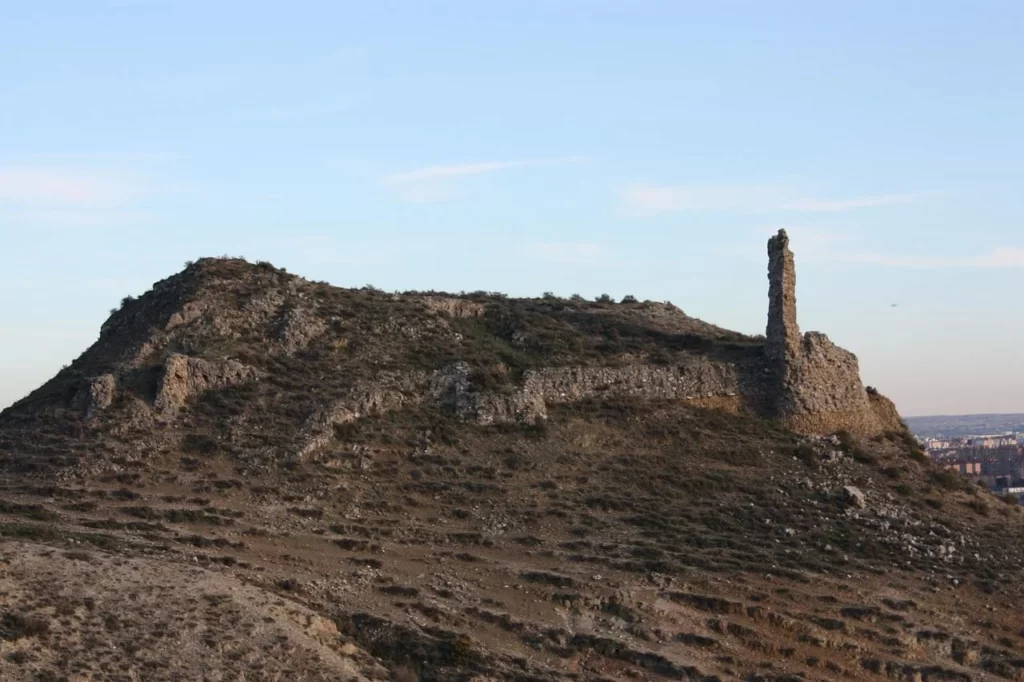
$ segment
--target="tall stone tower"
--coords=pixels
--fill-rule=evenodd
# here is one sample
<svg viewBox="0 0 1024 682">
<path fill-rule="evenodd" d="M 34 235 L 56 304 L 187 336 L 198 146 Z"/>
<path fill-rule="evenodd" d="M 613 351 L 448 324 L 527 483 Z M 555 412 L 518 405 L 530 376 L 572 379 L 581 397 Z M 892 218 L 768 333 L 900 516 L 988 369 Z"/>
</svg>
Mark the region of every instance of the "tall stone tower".
<svg viewBox="0 0 1024 682">
<path fill-rule="evenodd" d="M 809 332 L 802 336 L 797 322 L 794 255 L 789 248 L 789 239 L 784 229 L 768 240 L 769 272 L 769 306 L 765 350 L 765 406 L 769 415 L 783 420 L 793 430 L 805 433 L 831 433 L 841 429 L 860 434 L 874 434 L 883 430 L 883 422 L 891 428 L 899 428 L 898 417 L 878 416 L 860 379 L 858 362 L 855 355 L 833 344 L 823 333 Z"/>
<path fill-rule="evenodd" d="M 782 361 L 796 356 L 800 353 L 801 343 L 800 330 L 797 322 L 795 286 L 796 280 L 794 257 L 789 247 L 789 239 L 785 230 L 780 229 L 777 235 L 770 238 L 768 242 L 769 270 L 769 308 L 766 334 L 767 338 L 766 353 L 769 361 Z"/>
</svg>

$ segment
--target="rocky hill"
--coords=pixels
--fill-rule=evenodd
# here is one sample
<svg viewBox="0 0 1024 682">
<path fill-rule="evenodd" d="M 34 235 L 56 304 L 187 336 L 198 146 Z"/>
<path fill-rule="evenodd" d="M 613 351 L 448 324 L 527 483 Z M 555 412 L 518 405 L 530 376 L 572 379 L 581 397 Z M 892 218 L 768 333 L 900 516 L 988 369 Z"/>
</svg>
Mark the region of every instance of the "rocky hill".
<svg viewBox="0 0 1024 682">
<path fill-rule="evenodd" d="M 861 383 L 855 355 L 797 327 L 794 259 L 784 232 L 769 241 L 769 310 L 766 336 L 750 337 L 707 324 L 666 303 L 509 298 L 484 292 L 457 295 L 340 289 L 238 259 L 202 259 L 112 312 L 96 343 L 50 381 L 0 415 L 1 539 L 0 679 L 438 680 L 799 679 L 1022 679 L 1024 635 L 1014 603 L 1021 598 L 1021 511 L 927 462 L 889 401 Z"/>
</svg>

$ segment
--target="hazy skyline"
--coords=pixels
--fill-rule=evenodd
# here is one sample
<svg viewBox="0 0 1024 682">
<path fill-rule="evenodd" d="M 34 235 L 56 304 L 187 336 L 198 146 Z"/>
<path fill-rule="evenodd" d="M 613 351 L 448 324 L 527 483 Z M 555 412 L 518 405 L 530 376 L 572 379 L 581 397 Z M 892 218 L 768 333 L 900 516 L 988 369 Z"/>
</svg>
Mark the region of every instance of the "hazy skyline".
<svg viewBox="0 0 1024 682">
<path fill-rule="evenodd" d="M 185 260 L 225 253 L 270 261 L 300 275 L 342 286 L 375 285 L 384 289 L 492 290 L 532 296 L 545 292 L 670 300 L 691 315 L 746 333 L 763 333 L 767 313 L 766 238 L 782 226 L 789 231 L 797 262 L 800 328 L 820 331 L 860 357 L 863 380 L 893 398 L 904 415 L 1024 412 L 1024 320 L 1015 304 L 1024 287 L 1024 196 L 1021 192 L 1024 6 L 1014 2 L 626 2 L 572 0 L 477 2 L 97 2 L 12 3 L 0 21 L 0 236 L 4 244 L 0 288 L 0 408 L 27 394 L 93 343 L 110 308 L 181 268 Z"/>
</svg>

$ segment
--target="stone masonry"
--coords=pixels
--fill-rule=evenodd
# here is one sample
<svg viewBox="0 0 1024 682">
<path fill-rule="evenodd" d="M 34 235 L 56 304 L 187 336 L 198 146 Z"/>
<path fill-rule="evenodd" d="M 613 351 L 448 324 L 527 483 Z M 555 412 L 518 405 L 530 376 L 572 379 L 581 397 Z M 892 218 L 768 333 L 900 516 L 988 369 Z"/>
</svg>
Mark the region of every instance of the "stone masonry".
<svg viewBox="0 0 1024 682">
<path fill-rule="evenodd" d="M 736 343 L 700 346 L 675 353 L 672 364 L 663 364 L 644 354 L 617 358 L 613 365 L 584 361 L 570 365 L 558 363 L 529 367 L 515 383 L 484 391 L 470 380 L 474 368 L 462 358 L 436 369 L 385 368 L 351 383 L 344 394 L 317 407 L 299 431 L 297 452 L 304 457 L 332 444 L 335 425 L 375 414 L 430 404 L 481 425 L 545 421 L 552 406 L 594 400 L 642 399 L 680 402 L 770 417 L 798 432 L 824 434 L 845 430 L 865 436 L 902 428 L 895 406 L 875 392 L 869 393 L 860 380 L 857 358 L 816 331 L 801 334 L 797 318 L 795 260 L 784 229 L 768 240 L 768 316 L 765 342 L 741 337 Z M 202 344 L 186 336 L 203 319 L 201 341 L 211 337 L 236 341 L 261 321 L 271 326 L 270 336 L 285 356 L 296 354 L 328 332 L 330 326 L 313 300 L 302 301 L 293 279 L 287 291 L 261 290 L 247 298 L 235 317 L 229 305 L 212 316 L 213 303 L 173 299 L 158 309 L 160 337 L 152 337 L 150 319 L 140 313 L 138 300 L 114 316 L 101 340 L 113 338 L 114 332 L 139 340 L 131 352 L 121 352 L 121 372 L 107 373 L 82 382 L 70 404 L 88 421 L 115 404 L 124 372 L 169 349 L 158 372 L 153 413 L 165 419 L 186 417 L 190 400 L 201 393 L 261 379 L 263 372 L 234 360 L 201 358 Z M 416 297 L 432 315 L 446 318 L 484 315 L 487 303 L 437 295 Z M 362 332 L 377 335 L 405 333 L 384 323 Z M 100 345 L 98 354 L 114 356 L 114 351 Z M 428 313 L 420 323 L 430 325 L 437 320 Z"/>
<path fill-rule="evenodd" d="M 354 386 L 351 395 L 314 416 L 300 435 L 299 455 L 305 457 L 331 442 L 332 424 L 430 401 L 466 420 L 483 425 L 507 423 L 535 423 L 546 419 L 548 406 L 604 398 L 611 399 L 632 398 L 679 401 L 731 411 L 751 412 L 779 420 L 798 433 L 825 434 L 845 430 L 862 436 L 902 428 L 893 404 L 878 394 L 870 395 L 860 380 L 857 356 L 833 344 L 825 335 L 814 331 L 801 335 L 797 321 L 795 260 L 784 229 L 768 241 L 769 271 L 769 309 L 765 347 L 730 362 L 696 353 L 687 361 L 671 366 L 652 365 L 637 357 L 636 362 L 617 367 L 585 366 L 544 367 L 528 371 L 518 385 L 506 392 L 478 392 L 469 383 L 470 366 L 462 361 L 436 371 L 379 375 L 371 385 Z"/>
<path fill-rule="evenodd" d="M 858 360 L 855 355 L 834 345 L 824 333 L 812 332 L 800 335 L 797 319 L 795 286 L 796 282 L 795 263 L 785 229 L 768 241 L 769 271 L 769 309 L 765 350 L 768 405 L 769 414 L 786 422 L 795 430 L 815 433 L 825 433 L 844 429 L 855 433 L 868 434 L 899 427 L 898 423 L 893 425 L 889 409 L 877 409 L 860 379 Z"/>
<path fill-rule="evenodd" d="M 789 239 L 785 230 L 779 230 L 778 234 L 769 239 L 768 246 L 769 268 L 769 305 L 766 352 L 769 359 L 773 361 L 779 361 L 798 355 L 800 351 L 800 334 L 796 312 L 796 279 L 794 257 L 789 247 Z"/>
</svg>

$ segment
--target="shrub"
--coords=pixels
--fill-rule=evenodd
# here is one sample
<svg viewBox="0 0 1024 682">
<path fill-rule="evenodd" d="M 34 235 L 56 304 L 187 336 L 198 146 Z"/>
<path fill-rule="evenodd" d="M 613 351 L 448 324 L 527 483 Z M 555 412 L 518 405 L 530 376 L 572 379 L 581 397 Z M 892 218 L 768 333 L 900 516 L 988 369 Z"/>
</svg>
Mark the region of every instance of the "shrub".
<svg viewBox="0 0 1024 682">
<path fill-rule="evenodd" d="M 613 303 L 614 301 L 610 295 L 606 294 L 602 294 L 595 299 L 599 303 Z"/>
<path fill-rule="evenodd" d="M 580 302 L 584 301 L 584 299 L 580 294 L 576 293 L 575 293 L 570 296 L 570 300 L 576 302 Z"/>
<path fill-rule="evenodd" d="M 928 457 L 927 453 L 920 449 L 916 449 L 910 451 L 911 458 L 920 463 L 924 463 L 928 462 L 930 458 Z"/>
<path fill-rule="evenodd" d="M 865 464 L 873 464 L 877 461 L 874 455 L 864 449 L 856 439 L 849 431 L 841 430 L 835 434 L 839 441 L 839 445 L 841 450 L 852 457 L 855 461 Z"/>
<path fill-rule="evenodd" d="M 622 298 L 622 303 L 627 304 L 633 304 L 638 302 L 636 298 L 632 295 L 627 295 Z"/>
<path fill-rule="evenodd" d="M 395 668 L 392 672 L 392 678 L 393 682 L 419 682 L 420 678 L 417 672 L 411 667 L 407 665 Z"/>
<path fill-rule="evenodd" d="M 989 516 L 989 509 L 987 505 L 980 500 L 971 500 L 967 502 L 968 509 L 969 508 L 976 513 L 983 516 Z"/>
<path fill-rule="evenodd" d="M 207 435 L 199 434 L 186 434 L 182 441 L 181 448 L 184 452 L 209 455 L 220 451 L 220 444 L 213 438 Z"/>
<path fill-rule="evenodd" d="M 888 477 L 892 479 L 898 479 L 902 477 L 903 469 L 897 466 L 890 466 L 883 469 L 883 473 Z"/>
<path fill-rule="evenodd" d="M 955 490 L 964 486 L 965 481 L 959 474 L 947 469 L 940 469 L 930 473 L 930 479 L 939 487 L 946 490 Z"/>
<path fill-rule="evenodd" d="M 21 638 L 38 636 L 47 633 L 50 627 L 49 620 L 36 616 L 29 616 L 15 612 L 8 612 L 0 620 L 0 638 L 13 641 Z"/>
<path fill-rule="evenodd" d="M 817 466 L 819 459 L 818 453 L 813 446 L 807 443 L 799 443 L 794 450 L 794 456 L 808 466 Z"/>
</svg>

